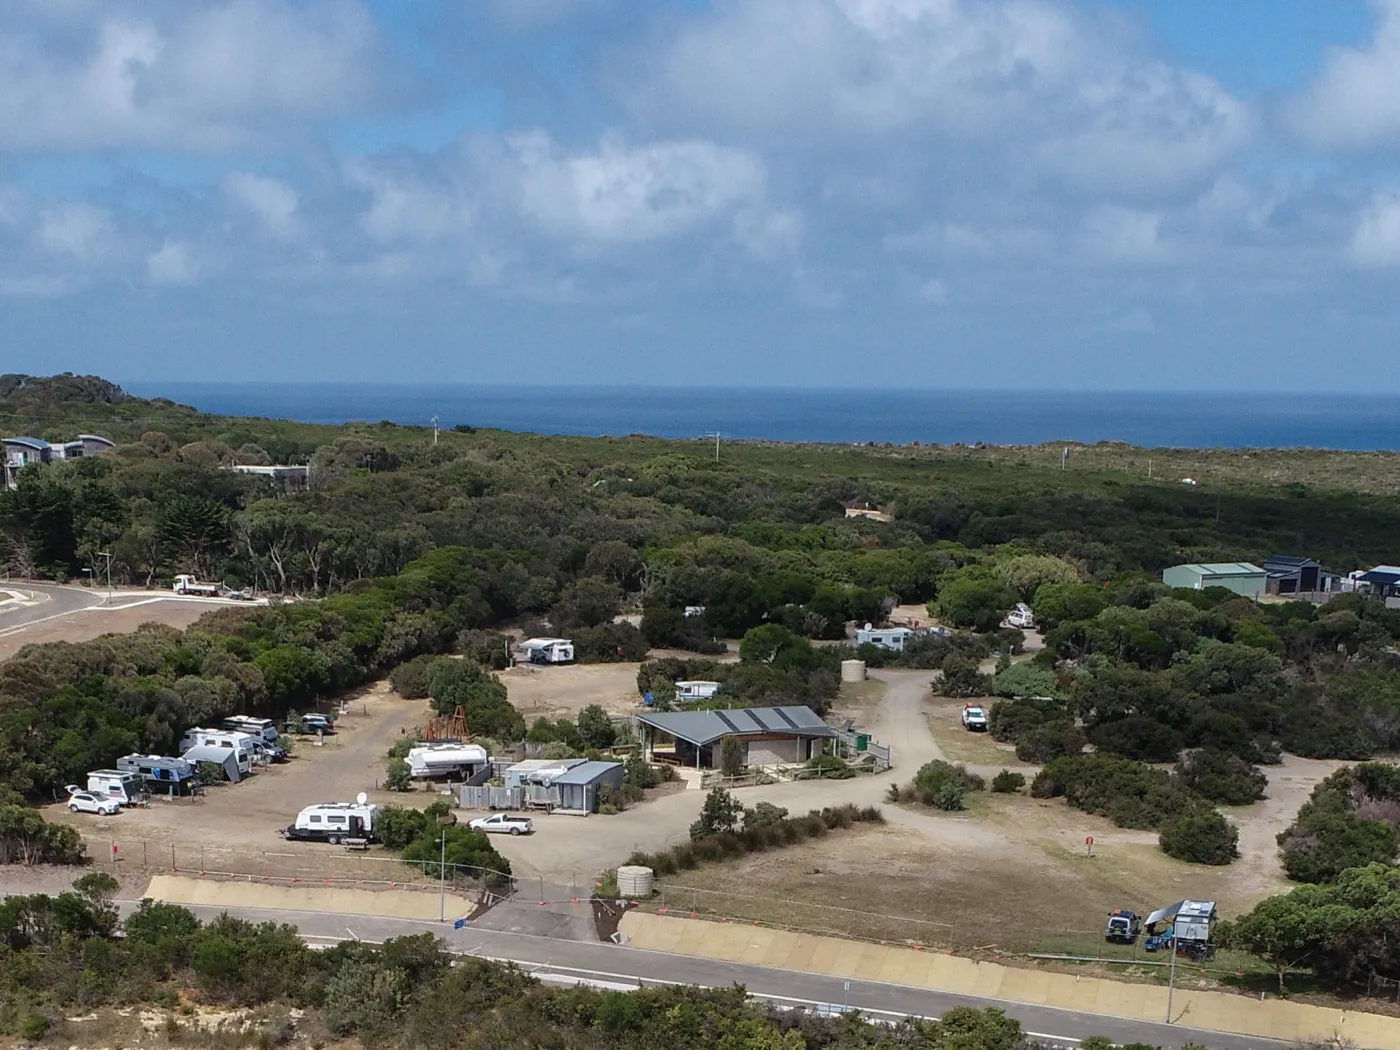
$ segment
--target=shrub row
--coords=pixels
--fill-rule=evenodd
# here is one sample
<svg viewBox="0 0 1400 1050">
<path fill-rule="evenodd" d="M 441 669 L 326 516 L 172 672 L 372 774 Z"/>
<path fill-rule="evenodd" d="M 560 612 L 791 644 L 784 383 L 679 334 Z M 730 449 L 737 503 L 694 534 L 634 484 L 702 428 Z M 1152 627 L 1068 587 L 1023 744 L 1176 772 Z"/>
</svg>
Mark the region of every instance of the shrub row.
<svg viewBox="0 0 1400 1050">
<path fill-rule="evenodd" d="M 714 863 L 742 855 L 793 845 L 808 839 L 820 837 L 835 829 L 848 829 L 859 823 L 884 823 L 883 813 L 875 806 L 859 807 L 850 803 L 839 806 L 813 810 L 804 816 L 745 822 L 745 826 L 738 830 L 717 832 L 656 853 L 634 852 L 627 860 L 627 864 L 651 867 L 658 876 L 673 875 L 682 870 L 694 870 L 704 863 Z"/>
</svg>

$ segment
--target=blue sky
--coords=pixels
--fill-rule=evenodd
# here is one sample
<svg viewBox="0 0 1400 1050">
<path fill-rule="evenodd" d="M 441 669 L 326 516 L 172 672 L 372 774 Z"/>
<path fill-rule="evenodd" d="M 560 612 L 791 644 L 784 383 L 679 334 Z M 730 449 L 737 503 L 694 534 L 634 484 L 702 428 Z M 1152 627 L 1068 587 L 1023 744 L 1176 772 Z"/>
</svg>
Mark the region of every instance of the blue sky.
<svg viewBox="0 0 1400 1050">
<path fill-rule="evenodd" d="M 349 0 L 10 0 L 0 17 L 0 302 L 7 371 L 92 371 L 148 388 L 161 379 L 1149 389 L 1400 391 L 1400 0 Z"/>
</svg>

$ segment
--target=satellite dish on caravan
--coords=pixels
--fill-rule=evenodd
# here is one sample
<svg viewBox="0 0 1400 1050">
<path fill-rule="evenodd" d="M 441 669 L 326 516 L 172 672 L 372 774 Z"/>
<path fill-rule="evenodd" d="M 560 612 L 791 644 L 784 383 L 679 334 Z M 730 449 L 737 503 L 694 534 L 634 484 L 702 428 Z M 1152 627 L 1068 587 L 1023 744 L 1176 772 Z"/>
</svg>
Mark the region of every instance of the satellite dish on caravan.
<svg viewBox="0 0 1400 1050">
<path fill-rule="evenodd" d="M 864 624 L 864 630 L 868 631 L 872 630 L 872 625 L 869 621 Z"/>
<path fill-rule="evenodd" d="M 368 794 L 362 791 L 357 794 L 356 799 L 357 804 L 364 805 L 368 802 Z"/>
</svg>

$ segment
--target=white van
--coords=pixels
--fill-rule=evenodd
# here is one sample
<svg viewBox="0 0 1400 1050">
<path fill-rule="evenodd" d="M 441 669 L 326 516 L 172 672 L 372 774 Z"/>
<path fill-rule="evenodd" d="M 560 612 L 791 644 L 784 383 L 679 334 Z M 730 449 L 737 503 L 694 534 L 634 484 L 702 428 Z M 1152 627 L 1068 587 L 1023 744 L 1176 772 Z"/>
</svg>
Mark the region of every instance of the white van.
<svg viewBox="0 0 1400 1050">
<path fill-rule="evenodd" d="M 223 722 L 224 728 L 233 731 L 247 733 L 256 737 L 260 736 L 266 743 L 273 744 L 278 740 L 279 734 L 272 719 L 241 715 L 228 717 Z"/>
<path fill-rule="evenodd" d="M 110 769 L 89 772 L 87 780 L 87 791 L 95 795 L 111 799 L 125 806 L 134 805 L 143 788 L 142 779 L 139 774 Z"/>
</svg>

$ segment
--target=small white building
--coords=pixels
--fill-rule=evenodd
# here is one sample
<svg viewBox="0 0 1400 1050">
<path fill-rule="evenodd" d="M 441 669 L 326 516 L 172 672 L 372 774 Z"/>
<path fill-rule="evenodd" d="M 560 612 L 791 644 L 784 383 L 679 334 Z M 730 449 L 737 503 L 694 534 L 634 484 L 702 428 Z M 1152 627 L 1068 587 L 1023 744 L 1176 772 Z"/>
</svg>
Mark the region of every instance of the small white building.
<svg viewBox="0 0 1400 1050">
<path fill-rule="evenodd" d="M 721 683 L 714 681 L 693 680 L 675 682 L 675 700 L 679 703 L 702 701 L 712 699 L 720 689 Z"/>
<path fill-rule="evenodd" d="M 544 664 L 562 664 L 572 662 L 575 655 L 574 646 L 571 640 L 559 638 L 531 638 L 520 643 L 519 648 L 526 656 L 529 663 Z"/>
</svg>

